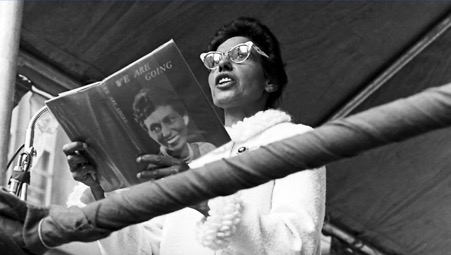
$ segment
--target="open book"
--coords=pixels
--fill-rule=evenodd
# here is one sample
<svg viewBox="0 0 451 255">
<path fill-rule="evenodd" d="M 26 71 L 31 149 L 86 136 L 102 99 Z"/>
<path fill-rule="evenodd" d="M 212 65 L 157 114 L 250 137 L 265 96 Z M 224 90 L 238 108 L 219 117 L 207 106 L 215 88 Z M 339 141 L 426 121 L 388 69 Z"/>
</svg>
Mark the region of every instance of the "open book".
<svg viewBox="0 0 451 255">
<path fill-rule="evenodd" d="M 66 92 L 46 102 L 48 107 L 71 140 L 86 142 L 89 147 L 87 151 L 91 161 L 95 164 L 100 184 L 105 191 L 109 191 L 139 183 L 136 174 L 142 170 L 143 166 L 136 163 L 136 159 L 139 155 L 165 153 L 189 161 L 196 152 L 220 146 L 230 140 L 220 120 L 173 40 L 171 40 L 152 52 L 99 82 Z"/>
</svg>

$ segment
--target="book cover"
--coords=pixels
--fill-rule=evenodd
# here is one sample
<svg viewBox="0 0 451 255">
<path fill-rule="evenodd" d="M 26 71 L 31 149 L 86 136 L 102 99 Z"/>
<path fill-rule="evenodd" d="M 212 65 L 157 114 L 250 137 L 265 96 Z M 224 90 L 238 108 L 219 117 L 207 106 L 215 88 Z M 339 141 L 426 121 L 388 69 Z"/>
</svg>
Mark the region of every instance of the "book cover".
<svg viewBox="0 0 451 255">
<path fill-rule="evenodd" d="M 172 39 L 155 50 L 101 81 L 63 93 L 45 103 L 72 141 L 85 141 L 89 147 L 87 151 L 91 161 L 95 164 L 100 184 L 106 192 L 140 183 L 135 175 L 143 169 L 135 162 L 138 155 L 164 153 L 189 161 L 199 150 L 209 150 L 230 141 L 221 121 L 177 47 Z"/>
</svg>

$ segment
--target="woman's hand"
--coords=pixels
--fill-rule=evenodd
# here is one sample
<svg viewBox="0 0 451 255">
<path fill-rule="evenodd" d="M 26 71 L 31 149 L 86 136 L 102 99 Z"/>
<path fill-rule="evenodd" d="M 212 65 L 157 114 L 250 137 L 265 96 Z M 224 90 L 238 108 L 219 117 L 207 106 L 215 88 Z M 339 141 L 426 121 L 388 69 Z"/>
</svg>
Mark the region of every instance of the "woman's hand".
<svg viewBox="0 0 451 255">
<path fill-rule="evenodd" d="M 185 171 L 189 169 L 189 166 L 183 161 L 179 159 L 166 155 L 144 154 L 146 155 L 139 156 L 136 161 L 139 163 L 144 164 L 144 170 L 136 175 L 137 177 L 142 180 L 146 181 L 159 179 Z"/>
<path fill-rule="evenodd" d="M 84 153 L 87 147 L 87 144 L 79 141 L 75 141 L 64 145 L 63 148 L 63 152 L 66 154 L 69 166 L 74 180 L 81 182 L 91 188 L 91 191 L 97 201 L 98 200 L 104 198 L 104 191 L 98 182 L 96 168 L 90 163 L 88 158 L 86 157 Z"/>
<path fill-rule="evenodd" d="M 142 180 L 148 181 L 149 180 L 157 180 L 165 177 L 183 172 L 189 170 L 189 166 L 183 161 L 179 159 L 174 158 L 168 155 L 161 155 L 147 154 L 141 156 L 137 158 L 137 163 L 145 163 L 145 170 L 139 173 L 138 173 L 137 177 Z M 207 201 L 205 201 L 195 205 L 189 207 L 194 209 L 201 213 L 205 216 L 208 215 L 208 209 Z"/>
</svg>

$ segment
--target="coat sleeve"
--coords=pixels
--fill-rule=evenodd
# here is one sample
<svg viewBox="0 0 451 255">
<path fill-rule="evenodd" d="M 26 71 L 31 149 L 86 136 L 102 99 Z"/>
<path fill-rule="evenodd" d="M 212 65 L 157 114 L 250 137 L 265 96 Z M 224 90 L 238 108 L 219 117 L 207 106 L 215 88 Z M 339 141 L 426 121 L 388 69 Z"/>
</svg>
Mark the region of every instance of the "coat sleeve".
<svg viewBox="0 0 451 255">
<path fill-rule="evenodd" d="M 306 171 L 289 176 L 283 179 L 275 181 L 272 197 L 272 203 L 269 213 L 262 213 L 254 208 L 249 206 L 244 205 L 242 213 L 242 219 L 237 228 L 237 231 L 231 241 L 230 245 L 233 250 L 238 250 L 244 254 L 319 254 L 320 235 L 324 218 L 325 206 L 325 167 L 312 171 Z"/>
<path fill-rule="evenodd" d="M 230 247 L 233 250 L 238 250 L 244 254 L 319 254 L 320 237 L 325 213 L 326 174 L 325 167 L 311 171 L 309 170 L 296 173 L 275 181 L 270 199 L 271 201 L 269 211 L 263 212 L 257 207 L 243 204 L 242 215 L 241 221 L 237 227 L 237 231 L 231 240 Z M 287 125 L 272 130 L 264 135 L 269 135 L 273 138 L 278 135 L 282 140 L 285 136 L 297 133 L 302 133 L 306 131 L 305 126 L 301 128 L 297 128 L 293 125 Z"/>
<path fill-rule="evenodd" d="M 107 237 L 97 241 L 101 254 L 106 255 L 138 254 L 143 255 L 159 255 L 162 232 L 165 216 L 159 216 L 148 221 L 133 225 L 127 227 L 112 233 Z M 67 203 L 68 206 L 74 206 L 83 207 L 95 201 L 88 186 L 84 185 L 83 183 L 79 183 L 74 189 L 74 190 L 69 196 Z M 121 192 L 121 190 L 105 193 L 107 197 L 114 193 Z"/>
<path fill-rule="evenodd" d="M 139 224 L 133 225 L 130 226 L 115 232 L 106 238 L 98 241 L 99 247 L 102 254 L 107 255 L 139 254 L 142 255 L 159 255 L 163 224 L 165 216 L 160 216 Z"/>
</svg>

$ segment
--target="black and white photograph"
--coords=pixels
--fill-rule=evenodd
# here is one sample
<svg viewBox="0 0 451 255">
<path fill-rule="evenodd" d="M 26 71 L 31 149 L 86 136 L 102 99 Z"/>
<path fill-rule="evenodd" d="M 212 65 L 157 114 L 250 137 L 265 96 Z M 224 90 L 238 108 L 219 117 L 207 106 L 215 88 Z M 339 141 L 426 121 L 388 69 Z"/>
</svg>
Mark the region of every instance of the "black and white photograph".
<svg viewBox="0 0 451 255">
<path fill-rule="evenodd" d="M 7 255 L 323 255 L 445 255 L 451 250 L 451 221 L 446 218 L 451 213 L 451 128 L 451 0 L 264 0 L 0 0 L 0 136 L 0 187 L 0 253 Z"/>
</svg>

